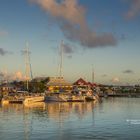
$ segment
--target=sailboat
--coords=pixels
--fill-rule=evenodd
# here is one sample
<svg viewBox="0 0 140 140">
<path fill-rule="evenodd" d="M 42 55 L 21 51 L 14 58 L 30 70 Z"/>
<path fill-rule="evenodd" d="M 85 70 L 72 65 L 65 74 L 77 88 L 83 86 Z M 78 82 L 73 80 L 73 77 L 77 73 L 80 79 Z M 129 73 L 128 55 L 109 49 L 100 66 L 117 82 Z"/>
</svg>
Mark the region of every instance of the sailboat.
<svg viewBox="0 0 140 140">
<path fill-rule="evenodd" d="M 60 62 L 59 73 L 59 77 L 51 77 L 48 83 L 47 82 L 48 93 L 46 94 L 45 101 L 48 102 L 52 101 L 53 102 L 83 102 L 89 99 L 87 96 L 78 94 L 73 94 L 72 92 L 73 88 L 72 84 L 67 83 L 64 79 L 62 74 L 63 58 L 63 52 L 64 46 L 63 41 L 61 41 L 60 50 Z M 71 91 L 70 89 L 68 93 L 65 89 L 63 88 L 67 87 L 71 88 Z"/>
<path fill-rule="evenodd" d="M 27 47 L 24 52 L 25 57 L 26 71 L 26 91 L 20 91 L 20 93 L 18 92 L 13 95 L 15 96 L 6 96 L 6 97 L 2 99 L 2 104 L 15 103 L 20 103 L 27 104 L 37 102 L 43 102 L 44 100 L 44 95 L 40 95 L 35 93 L 29 93 L 29 82 L 32 78 L 33 77 L 32 74 L 30 59 L 29 49 L 28 47 L 28 43 L 26 43 L 26 47 Z"/>
<path fill-rule="evenodd" d="M 57 77 L 51 77 L 49 78 L 49 82 L 47 84 L 47 89 L 48 89 L 45 99 L 46 102 L 52 101 L 55 102 L 66 102 L 69 98 L 72 88 L 72 84 L 71 84 L 64 80 L 62 72 L 63 62 L 63 51 L 64 43 L 62 39 L 60 46 L 60 59 L 59 72 L 59 76 Z"/>
<path fill-rule="evenodd" d="M 25 53 L 25 57 L 26 63 L 25 61 L 26 67 L 26 88 L 28 92 L 29 90 L 29 80 L 32 80 L 33 78 L 31 66 L 30 57 L 29 46 L 28 48 L 29 45 L 27 41 L 26 46 Z M 23 102 L 25 104 L 37 102 L 41 102 L 44 101 L 44 95 L 39 95 L 34 93 L 30 93 L 30 96 L 25 96 L 25 98 Z"/>
</svg>

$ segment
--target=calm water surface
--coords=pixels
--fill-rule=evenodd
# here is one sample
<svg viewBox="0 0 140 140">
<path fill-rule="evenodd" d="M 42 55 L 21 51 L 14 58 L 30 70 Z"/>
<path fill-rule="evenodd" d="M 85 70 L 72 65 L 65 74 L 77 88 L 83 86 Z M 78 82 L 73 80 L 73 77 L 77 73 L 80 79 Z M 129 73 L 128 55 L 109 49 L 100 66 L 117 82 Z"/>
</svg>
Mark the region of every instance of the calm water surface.
<svg viewBox="0 0 140 140">
<path fill-rule="evenodd" d="M 28 106 L 18 105 L 16 104 L 0 106 L 0 140 L 60 140 L 86 140 L 90 139 L 109 140 L 133 140 L 131 139 L 140 140 L 140 98 L 108 98 L 101 101 L 103 102 L 71 103 L 43 103 L 33 104 Z"/>
</svg>

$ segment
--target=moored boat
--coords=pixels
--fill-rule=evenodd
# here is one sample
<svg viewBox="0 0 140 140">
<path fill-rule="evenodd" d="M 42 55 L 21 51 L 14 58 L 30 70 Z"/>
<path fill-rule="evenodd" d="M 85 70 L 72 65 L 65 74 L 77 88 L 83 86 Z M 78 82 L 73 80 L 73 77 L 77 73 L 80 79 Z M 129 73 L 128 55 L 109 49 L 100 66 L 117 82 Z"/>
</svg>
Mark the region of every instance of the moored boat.
<svg viewBox="0 0 140 140">
<path fill-rule="evenodd" d="M 46 93 L 45 100 L 47 102 L 66 102 L 72 98 L 72 97 L 71 93 L 48 93 L 47 95 Z"/>
<path fill-rule="evenodd" d="M 39 102 L 43 102 L 45 100 L 44 96 L 28 96 L 27 98 L 26 96 L 23 102 L 23 104 L 32 103 Z"/>
<path fill-rule="evenodd" d="M 1 103 L 2 101 L 2 104 L 16 103 L 17 104 L 24 104 L 38 102 L 43 102 L 44 100 L 44 96 L 42 95 L 38 95 L 34 96 L 36 95 L 24 96 L 19 96 L 15 95 L 13 96 L 6 96 L 2 99 Z"/>
<path fill-rule="evenodd" d="M 84 102 L 85 100 L 85 96 L 79 95 L 73 95 L 69 98 L 68 99 L 67 101 L 70 102 Z"/>
</svg>

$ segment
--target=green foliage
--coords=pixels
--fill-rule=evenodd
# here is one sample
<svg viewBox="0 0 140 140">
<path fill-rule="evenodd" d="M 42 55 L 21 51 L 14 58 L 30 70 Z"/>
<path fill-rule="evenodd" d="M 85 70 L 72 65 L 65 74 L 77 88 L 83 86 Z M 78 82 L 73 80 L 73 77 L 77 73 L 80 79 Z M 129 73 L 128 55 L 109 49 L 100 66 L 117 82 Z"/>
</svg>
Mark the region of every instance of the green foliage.
<svg viewBox="0 0 140 140">
<path fill-rule="evenodd" d="M 46 88 L 45 83 L 46 82 L 42 81 L 40 82 L 30 82 L 29 85 L 29 91 L 32 92 L 39 93 L 43 93 L 44 92 Z"/>
</svg>

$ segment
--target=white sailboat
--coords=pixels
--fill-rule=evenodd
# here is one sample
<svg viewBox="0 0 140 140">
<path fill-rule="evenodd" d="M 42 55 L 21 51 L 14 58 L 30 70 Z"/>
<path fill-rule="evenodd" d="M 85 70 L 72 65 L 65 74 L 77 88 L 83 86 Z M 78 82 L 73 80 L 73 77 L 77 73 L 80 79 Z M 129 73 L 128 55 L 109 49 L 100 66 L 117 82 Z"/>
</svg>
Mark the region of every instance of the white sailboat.
<svg viewBox="0 0 140 140">
<path fill-rule="evenodd" d="M 29 44 L 30 43 L 26 42 L 25 57 L 26 72 L 26 88 L 28 92 L 29 90 L 29 81 L 33 79 L 32 71 L 30 59 L 30 57 Z M 37 95 L 33 93 L 31 93 L 31 96 L 26 96 L 23 102 L 24 104 L 38 102 L 43 102 L 44 100 L 44 94 L 43 96 L 41 95 Z"/>
</svg>

